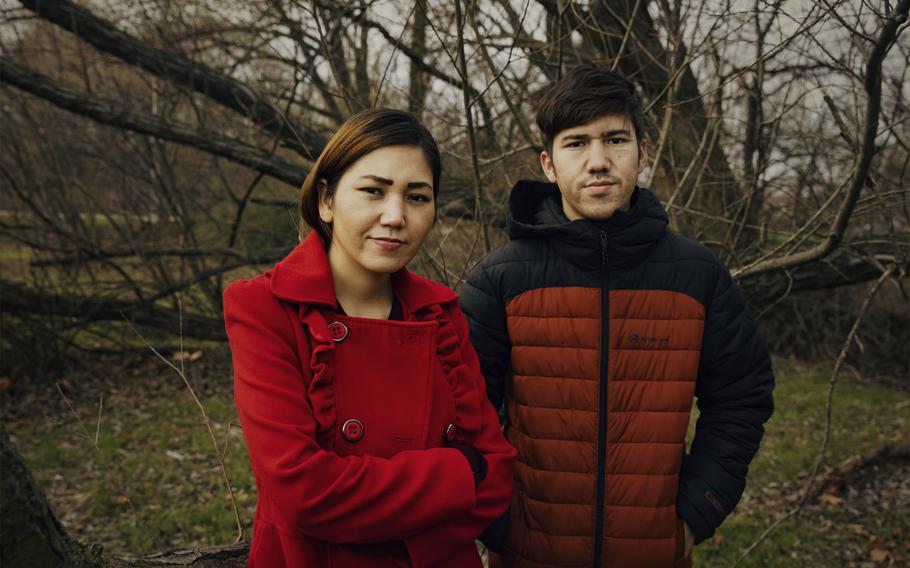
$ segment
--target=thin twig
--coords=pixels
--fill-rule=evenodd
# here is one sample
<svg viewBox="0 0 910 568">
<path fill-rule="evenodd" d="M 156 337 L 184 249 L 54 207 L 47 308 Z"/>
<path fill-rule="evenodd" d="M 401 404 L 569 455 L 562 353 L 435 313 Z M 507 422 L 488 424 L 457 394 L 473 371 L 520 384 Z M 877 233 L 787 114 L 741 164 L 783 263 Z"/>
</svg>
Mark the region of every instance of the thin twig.
<svg viewBox="0 0 910 568">
<path fill-rule="evenodd" d="M 461 0 L 455 0 L 455 11 L 458 46 L 458 62 L 461 76 L 465 78 L 462 91 L 464 107 L 466 118 L 466 125 L 471 155 L 471 160 L 475 194 L 475 217 L 480 228 L 484 244 L 484 254 L 490 250 L 489 234 L 484 220 L 485 202 L 479 167 L 479 161 L 475 130 L 474 128 L 470 88 L 467 78 L 467 67 L 464 44 L 462 11 L 461 6 Z"/>
<path fill-rule="evenodd" d="M 98 420 L 96 428 L 96 433 L 94 440 L 89 434 L 82 420 L 76 412 L 68 399 L 63 392 L 58 383 L 54 383 L 59 393 L 67 406 L 73 415 L 78 425 L 86 439 L 93 442 L 93 446 L 96 452 L 101 456 L 101 450 L 99 445 L 101 416 L 101 408 L 99 403 L 99 409 Z M 119 479 L 113 479 L 114 483 L 117 487 L 117 491 L 126 501 L 132 513 L 136 512 L 135 508 L 130 498 L 126 493 L 125 488 Z M 103 401 L 103 395 L 101 400 Z"/>
<path fill-rule="evenodd" d="M 390 55 L 380 80 L 379 84 L 376 89 L 376 93 L 372 103 L 371 108 L 376 108 L 380 100 L 381 92 L 386 80 L 389 70 L 398 50 L 396 45 L 400 45 L 403 35 L 408 28 L 408 24 L 418 4 L 415 2 L 405 19 L 401 32 L 399 35 L 397 42 L 393 43 L 393 50 L 391 55 Z"/>
<path fill-rule="evenodd" d="M 883 272 L 870 291 L 861 307 L 856 319 L 845 340 L 828 382 L 828 387 L 826 405 L 826 422 L 823 440 L 804 491 L 802 496 L 797 504 L 763 531 L 759 537 L 748 547 L 744 551 L 730 567 L 734 568 L 760 545 L 782 524 L 799 513 L 812 495 L 815 481 L 824 462 L 831 437 L 832 429 L 833 396 L 839 372 L 855 339 L 860 325 L 873 299 L 883 284 L 898 267 L 893 263 Z"/>
<path fill-rule="evenodd" d="M 96 431 L 94 441 L 94 447 L 99 448 L 100 430 L 102 420 L 103 402 L 103 393 L 100 397 L 99 401 L 98 418 L 97 416 Z"/>
<path fill-rule="evenodd" d="M 179 368 L 152 346 L 130 320 L 124 317 L 125 320 L 141 340 L 157 357 L 171 368 L 179 375 L 201 413 L 203 420 L 212 442 L 222 475 L 226 484 L 233 511 L 237 529 L 237 538 L 235 543 L 239 543 L 243 538 L 243 531 L 238 508 L 231 483 L 223 459 L 223 454 L 217 442 L 212 425 L 204 406 L 196 394 L 183 370 L 184 356 L 180 358 L 181 367 Z M 182 303 L 178 294 L 177 299 L 179 324 L 181 331 L 181 356 L 182 352 Z"/>
</svg>

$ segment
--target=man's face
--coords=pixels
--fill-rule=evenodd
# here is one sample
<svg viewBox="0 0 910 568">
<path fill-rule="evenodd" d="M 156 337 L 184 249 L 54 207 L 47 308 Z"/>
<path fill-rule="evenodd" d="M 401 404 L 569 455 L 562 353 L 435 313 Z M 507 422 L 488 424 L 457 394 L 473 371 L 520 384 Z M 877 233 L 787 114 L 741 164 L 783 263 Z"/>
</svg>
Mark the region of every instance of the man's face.
<svg viewBox="0 0 910 568">
<path fill-rule="evenodd" d="M 637 140 L 631 121 L 624 115 L 607 114 L 598 117 L 585 124 L 566 129 L 558 133 L 553 141 L 551 152 L 541 152 L 541 165 L 548 180 L 558 185 L 562 196 L 563 211 L 569 220 L 584 218 L 595 220 L 604 220 L 610 218 L 616 210 L 628 211 L 638 175 L 647 165 L 647 148 L 645 142 Z"/>
</svg>

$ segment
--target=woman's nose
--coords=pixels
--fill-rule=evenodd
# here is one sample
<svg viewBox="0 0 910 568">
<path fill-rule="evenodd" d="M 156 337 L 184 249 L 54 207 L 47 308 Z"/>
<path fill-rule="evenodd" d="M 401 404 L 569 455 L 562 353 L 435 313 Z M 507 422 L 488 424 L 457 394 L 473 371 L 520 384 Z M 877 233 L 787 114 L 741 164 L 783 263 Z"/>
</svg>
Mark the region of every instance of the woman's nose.
<svg viewBox="0 0 910 568">
<path fill-rule="evenodd" d="M 380 222 L 382 225 L 393 226 L 400 226 L 404 224 L 404 207 L 401 199 L 390 196 L 386 201 L 383 206 Z"/>
</svg>

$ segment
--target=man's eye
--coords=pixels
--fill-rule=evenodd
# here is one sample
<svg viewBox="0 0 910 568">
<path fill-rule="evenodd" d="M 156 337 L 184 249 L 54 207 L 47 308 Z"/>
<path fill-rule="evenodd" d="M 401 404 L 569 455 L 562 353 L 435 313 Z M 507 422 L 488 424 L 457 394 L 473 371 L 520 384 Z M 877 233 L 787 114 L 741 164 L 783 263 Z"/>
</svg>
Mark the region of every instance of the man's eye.
<svg viewBox="0 0 910 568">
<path fill-rule="evenodd" d="M 611 138 L 606 141 L 610 144 L 621 144 L 626 142 L 625 138 L 614 137 L 616 138 Z"/>
<path fill-rule="evenodd" d="M 579 148 L 583 146 L 585 142 L 581 141 L 573 141 L 575 142 L 570 142 L 565 145 L 565 147 L 570 148 Z"/>
</svg>

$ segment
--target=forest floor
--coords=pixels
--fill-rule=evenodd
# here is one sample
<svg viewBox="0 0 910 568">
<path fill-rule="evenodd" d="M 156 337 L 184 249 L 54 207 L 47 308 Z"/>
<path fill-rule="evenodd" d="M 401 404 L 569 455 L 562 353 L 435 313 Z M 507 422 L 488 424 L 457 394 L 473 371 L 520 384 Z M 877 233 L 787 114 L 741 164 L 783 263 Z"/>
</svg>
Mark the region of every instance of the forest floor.
<svg viewBox="0 0 910 568">
<path fill-rule="evenodd" d="M 27 384 L 0 379 L 0 396 L 8 431 L 61 522 L 78 539 L 103 545 L 105 552 L 128 556 L 158 550 L 230 544 L 239 534 L 217 454 L 222 453 L 246 539 L 250 538 L 256 491 L 232 399 L 229 357 L 223 347 L 183 354 L 187 377 L 208 415 L 218 447 L 217 452 L 195 401 L 177 373 L 150 355 L 84 362 L 55 383 Z M 910 466 L 905 459 L 880 460 L 853 470 L 845 482 L 808 501 L 801 514 L 784 523 L 739 565 L 755 567 L 830 566 L 906 566 L 910 555 Z M 762 448 L 752 466 L 743 501 L 710 540 L 695 548 L 695 566 L 730 566 L 769 524 L 786 513 L 800 499 L 823 438 L 830 366 L 777 359 L 776 412 L 767 425 Z M 837 464 L 853 456 L 910 438 L 910 396 L 906 390 L 864 381 L 849 372 L 840 377 L 834 396 L 832 434 L 826 464 Z"/>
</svg>

